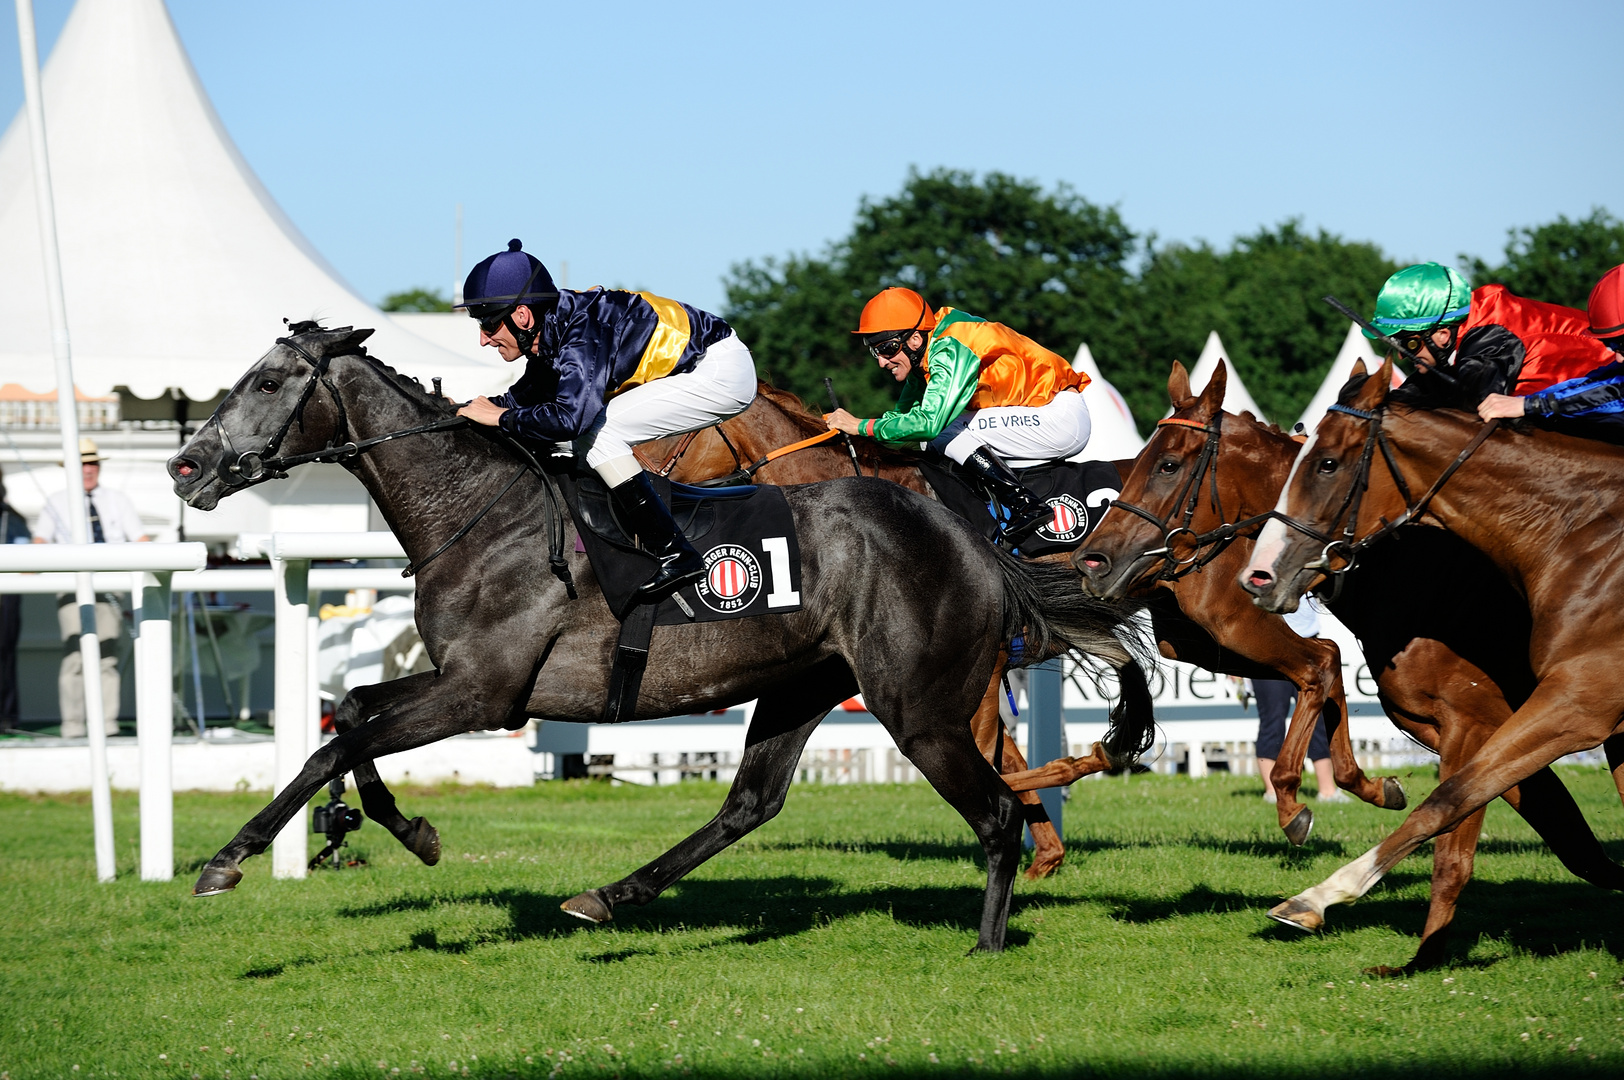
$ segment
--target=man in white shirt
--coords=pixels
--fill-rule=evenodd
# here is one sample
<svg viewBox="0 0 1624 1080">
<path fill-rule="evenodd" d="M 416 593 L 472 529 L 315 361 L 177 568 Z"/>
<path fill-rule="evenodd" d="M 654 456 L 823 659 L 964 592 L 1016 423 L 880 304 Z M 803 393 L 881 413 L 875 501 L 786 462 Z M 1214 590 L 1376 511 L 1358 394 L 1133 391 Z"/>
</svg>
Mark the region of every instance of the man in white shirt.
<svg viewBox="0 0 1624 1080">
<path fill-rule="evenodd" d="M 1252 684 L 1259 711 L 1259 732 L 1256 744 L 1257 763 L 1264 785 L 1264 800 L 1272 804 L 1278 800 L 1270 778 L 1295 706 L 1296 688 L 1290 681 L 1254 679 Z M 1317 779 L 1319 800 L 1323 802 L 1345 802 L 1349 798 L 1336 787 L 1330 760 L 1324 713 L 1316 719 L 1308 751 Z M 1317 600 L 1305 595 L 1295 612 L 1286 614 L 1284 618 L 1290 628 L 1303 638 L 1318 637 L 1320 628 Z"/>
<path fill-rule="evenodd" d="M 99 486 L 101 458 L 96 442 L 88 438 L 79 439 L 83 488 L 91 543 L 123 543 L 149 540 L 133 502 L 121 492 Z M 58 618 L 65 648 L 59 671 L 59 700 L 62 737 L 83 737 L 88 733 L 83 684 L 83 660 L 79 648 L 79 613 L 72 594 L 59 596 Z M 96 613 L 97 638 L 102 642 L 101 666 L 105 729 L 108 735 L 118 735 L 120 680 L 117 664 L 119 642 L 124 620 L 117 598 L 106 594 L 97 596 Z M 68 514 L 68 490 L 49 495 L 35 535 L 35 543 L 73 543 Z"/>
</svg>

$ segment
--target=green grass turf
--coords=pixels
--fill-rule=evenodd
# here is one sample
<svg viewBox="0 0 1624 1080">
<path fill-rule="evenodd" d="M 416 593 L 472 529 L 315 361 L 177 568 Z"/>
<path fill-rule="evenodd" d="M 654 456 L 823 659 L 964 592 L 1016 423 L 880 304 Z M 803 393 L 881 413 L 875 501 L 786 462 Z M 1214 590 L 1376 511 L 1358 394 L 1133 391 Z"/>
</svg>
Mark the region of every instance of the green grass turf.
<svg viewBox="0 0 1624 1080">
<path fill-rule="evenodd" d="M 1405 862 L 1359 905 L 1333 909 L 1327 933 L 1309 937 L 1266 920 L 1268 905 L 1317 881 L 1379 839 L 1401 816 L 1360 805 L 1320 806 L 1313 838 L 1300 852 L 1288 849 L 1254 779 L 1217 777 L 1198 781 L 1143 776 L 1078 784 L 1066 812 L 1067 866 L 1046 883 L 1018 882 L 1007 953 L 970 958 L 984 877 L 969 830 L 926 786 L 796 787 L 782 816 L 646 908 L 621 908 L 612 924 L 594 929 L 559 912 L 560 900 L 628 873 L 710 817 L 724 792 L 712 783 L 653 789 L 566 782 L 508 791 L 441 789 L 402 792 L 404 810 L 428 815 L 444 836 L 443 863 L 425 869 L 371 823 L 354 838 L 371 865 L 291 883 L 270 880 L 268 856 L 252 860 L 236 893 L 202 900 L 187 895 L 197 868 L 262 804 L 262 795 L 186 795 L 177 798 L 179 878 L 168 885 L 136 881 L 136 799 L 115 798 L 120 881 L 94 884 L 88 799 L 0 796 L 0 1076 L 225 1078 L 455 1076 L 1114 1075 L 1332 1077 L 1358 1075 L 1609 1074 L 1624 1072 L 1624 899 L 1573 880 L 1507 807 L 1492 807 L 1473 883 L 1465 892 L 1450 969 L 1385 982 L 1360 975 L 1364 966 L 1408 959 L 1423 917 L 1431 848 Z M 1614 858 L 1624 859 L 1624 817 L 1605 771 L 1562 772 Z M 1414 800 L 1433 785 L 1419 772 L 1406 780 Z"/>
</svg>

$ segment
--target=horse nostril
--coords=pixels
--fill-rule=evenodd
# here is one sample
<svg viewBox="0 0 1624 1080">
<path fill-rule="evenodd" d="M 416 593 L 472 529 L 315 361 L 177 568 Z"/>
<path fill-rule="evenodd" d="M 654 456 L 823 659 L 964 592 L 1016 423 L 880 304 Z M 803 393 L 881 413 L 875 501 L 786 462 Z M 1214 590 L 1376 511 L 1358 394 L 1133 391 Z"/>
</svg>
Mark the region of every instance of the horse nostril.
<svg viewBox="0 0 1624 1080">
<path fill-rule="evenodd" d="M 173 471 L 176 476 L 182 478 L 189 478 L 199 471 L 198 466 L 188 459 L 181 458 L 176 460 L 173 464 Z"/>
<path fill-rule="evenodd" d="M 1092 552 L 1082 554 L 1079 558 L 1080 564 L 1090 570 L 1098 571 L 1107 568 L 1110 562 L 1103 554 Z"/>
<path fill-rule="evenodd" d="M 1260 588 L 1266 587 L 1272 583 L 1274 579 L 1272 574 L 1266 571 L 1258 570 L 1254 570 L 1250 574 L 1248 579 L 1249 583 L 1255 587 Z"/>
</svg>

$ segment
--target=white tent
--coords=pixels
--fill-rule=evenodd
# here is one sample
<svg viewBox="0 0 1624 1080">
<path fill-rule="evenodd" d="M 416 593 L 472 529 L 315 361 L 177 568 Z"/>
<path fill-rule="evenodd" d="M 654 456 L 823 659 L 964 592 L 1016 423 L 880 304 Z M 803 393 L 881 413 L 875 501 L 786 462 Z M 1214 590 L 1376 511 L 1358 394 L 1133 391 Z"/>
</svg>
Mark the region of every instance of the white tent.
<svg viewBox="0 0 1624 1080">
<path fill-rule="evenodd" d="M 353 291 L 288 220 L 234 146 L 192 68 L 161 0 L 79 0 L 43 72 L 43 92 L 68 315 L 77 383 L 84 393 L 102 397 L 121 384 L 141 398 L 155 398 L 176 387 L 194 400 L 208 400 L 232 384 L 283 330 L 282 317 L 375 327 L 368 351 L 400 370 L 423 379 L 444 375 L 447 392 L 464 397 L 505 388 L 512 376 L 501 365 L 467 359 L 406 331 Z M 26 117 L 20 112 L 0 141 L 0 381 L 38 391 L 54 389 L 54 370 Z"/>
<path fill-rule="evenodd" d="M 1350 321 L 1346 337 L 1324 380 L 1306 408 L 1299 421 L 1307 432 L 1312 432 L 1328 407 L 1336 401 L 1338 392 L 1347 381 L 1356 362 L 1363 359 L 1369 371 L 1374 371 L 1381 363 L 1357 325 Z"/>
<path fill-rule="evenodd" d="M 1072 366 L 1074 370 L 1087 375 L 1091 381 L 1082 393 L 1088 405 L 1092 423 L 1092 434 L 1082 456 L 1088 459 L 1109 461 L 1127 459 L 1137 455 L 1145 441 L 1139 434 L 1129 409 L 1121 395 L 1101 373 L 1086 342 L 1078 347 Z"/>
<path fill-rule="evenodd" d="M 1193 393 L 1200 394 L 1208 384 L 1220 359 L 1226 359 L 1225 350 L 1216 331 L 1211 330 L 1190 377 L 1190 383 Z M 1248 411 L 1261 421 L 1267 419 L 1246 388 L 1233 361 L 1229 360 L 1226 365 L 1227 377 L 1224 410 L 1236 414 Z"/>
</svg>

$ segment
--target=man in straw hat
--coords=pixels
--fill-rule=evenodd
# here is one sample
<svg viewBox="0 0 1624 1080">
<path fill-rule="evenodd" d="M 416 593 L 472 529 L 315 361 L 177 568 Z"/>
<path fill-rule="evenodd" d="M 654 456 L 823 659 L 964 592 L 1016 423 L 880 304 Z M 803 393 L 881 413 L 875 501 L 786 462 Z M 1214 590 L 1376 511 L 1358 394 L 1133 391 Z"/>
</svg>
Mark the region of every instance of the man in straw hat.
<svg viewBox="0 0 1624 1080">
<path fill-rule="evenodd" d="M 98 485 L 102 458 L 96 443 L 86 436 L 80 439 L 82 481 L 90 538 L 94 543 L 123 543 L 149 540 L 133 502 L 121 492 Z M 59 699 L 62 737 L 83 737 L 88 733 L 83 687 L 83 662 L 79 647 L 79 613 L 71 593 L 58 597 L 58 621 L 65 645 L 59 672 Z M 115 596 L 98 595 L 96 606 L 97 635 L 103 645 L 101 658 L 105 731 L 110 735 L 117 735 L 121 680 L 117 667 L 117 645 L 123 625 L 123 614 Z M 68 512 L 68 489 L 48 497 L 34 542 L 41 543 L 72 543 Z"/>
</svg>

